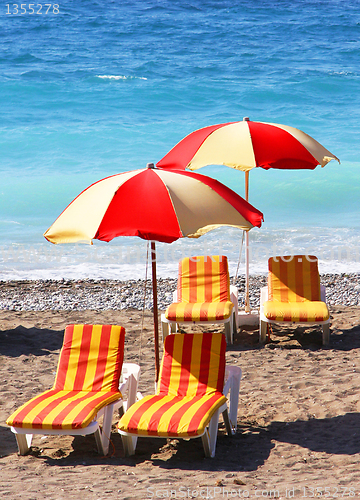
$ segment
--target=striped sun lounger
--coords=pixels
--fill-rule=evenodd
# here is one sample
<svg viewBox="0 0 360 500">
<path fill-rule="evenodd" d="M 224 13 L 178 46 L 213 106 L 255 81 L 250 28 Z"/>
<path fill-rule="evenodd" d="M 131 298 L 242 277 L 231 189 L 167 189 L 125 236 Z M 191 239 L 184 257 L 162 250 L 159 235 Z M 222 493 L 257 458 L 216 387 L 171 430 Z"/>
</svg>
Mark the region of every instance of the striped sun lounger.
<svg viewBox="0 0 360 500">
<path fill-rule="evenodd" d="M 197 334 L 174 334 L 166 337 L 157 393 L 143 398 L 132 406 L 123 416 L 117 426 L 122 438 L 126 455 L 135 453 L 137 436 L 158 437 L 169 437 L 189 439 L 201 436 L 206 456 L 214 456 L 215 452 L 219 414 L 223 414 L 228 434 L 233 433 L 236 428 L 237 411 L 241 372 L 239 367 L 225 367 L 226 340 L 221 333 L 202 333 Z M 230 410 L 228 414 L 227 400 L 225 396 L 230 391 Z M 224 386 L 224 376 L 227 380 Z"/>
<path fill-rule="evenodd" d="M 233 334 L 237 327 L 237 310 L 238 304 L 236 287 L 230 287 L 230 283 L 227 256 L 195 256 L 185 258 L 179 263 L 178 284 L 174 302 L 166 310 L 162 317 L 162 321 L 164 337 L 169 333 L 169 329 L 175 331 L 176 325 L 183 323 L 207 324 L 212 323 L 225 323 L 227 341 L 232 344 Z"/>
<path fill-rule="evenodd" d="M 120 391 L 119 387 L 123 364 L 125 330 L 122 326 L 108 325 L 67 325 L 54 385 L 51 389 L 33 398 L 18 409 L 7 420 L 7 424 L 11 427 L 17 438 L 20 454 L 27 453 L 33 434 L 70 434 L 70 435 L 95 433 L 96 439 L 100 453 L 106 454 L 108 449 L 113 409 L 121 407 L 123 396 L 121 390 L 127 390 L 130 375 L 137 380 L 140 369 L 134 365 L 127 365 L 126 374 Z M 103 430 L 101 433 L 97 418 L 104 412 Z M 136 389 L 133 383 L 133 389 L 132 402 L 136 399 Z"/>
<path fill-rule="evenodd" d="M 320 285 L 320 278 L 318 270 L 318 260 L 315 256 L 305 255 L 297 255 L 293 256 L 277 256 L 269 259 L 268 287 L 261 290 L 260 311 L 260 342 L 265 342 L 267 323 L 282 323 L 286 322 L 323 325 L 323 344 L 329 344 L 329 312 L 326 302 L 325 288 Z"/>
</svg>

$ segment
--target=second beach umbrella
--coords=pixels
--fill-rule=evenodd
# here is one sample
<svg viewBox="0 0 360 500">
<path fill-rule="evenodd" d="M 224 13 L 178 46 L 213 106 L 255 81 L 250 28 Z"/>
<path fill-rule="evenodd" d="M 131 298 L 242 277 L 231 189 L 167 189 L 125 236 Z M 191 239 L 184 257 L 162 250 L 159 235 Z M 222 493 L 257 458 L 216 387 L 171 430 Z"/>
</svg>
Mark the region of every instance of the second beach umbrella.
<svg viewBox="0 0 360 500">
<path fill-rule="evenodd" d="M 196 130 L 185 137 L 177 144 L 157 163 L 157 167 L 167 169 L 187 169 L 194 170 L 209 165 L 224 165 L 245 172 L 245 198 L 248 202 L 249 178 L 249 170 L 258 167 L 265 169 L 315 169 L 317 165 L 325 166 L 328 162 L 334 159 L 340 163 L 340 160 L 309 135 L 291 126 L 271 123 L 250 121 L 247 117 L 242 121 L 219 124 Z M 245 312 L 249 312 L 249 241 L 248 233 L 246 233 L 246 259 Z"/>
<path fill-rule="evenodd" d="M 109 241 L 118 236 L 135 236 L 151 241 L 152 261 L 153 301 L 156 380 L 158 379 L 159 365 L 157 292 L 156 279 L 156 256 L 155 241 L 170 243 L 182 237 L 191 237 L 196 238 L 219 226 L 232 226 L 247 231 L 255 226 L 260 227 L 264 215 L 226 186 L 209 177 L 191 172 L 181 171 L 167 171 L 154 168 L 153 164 L 148 164 L 148 168 L 117 174 L 98 181 L 90 186 L 74 199 L 44 234 L 45 238 L 52 243 L 72 243 L 82 241 L 91 243 L 93 239 Z"/>
</svg>

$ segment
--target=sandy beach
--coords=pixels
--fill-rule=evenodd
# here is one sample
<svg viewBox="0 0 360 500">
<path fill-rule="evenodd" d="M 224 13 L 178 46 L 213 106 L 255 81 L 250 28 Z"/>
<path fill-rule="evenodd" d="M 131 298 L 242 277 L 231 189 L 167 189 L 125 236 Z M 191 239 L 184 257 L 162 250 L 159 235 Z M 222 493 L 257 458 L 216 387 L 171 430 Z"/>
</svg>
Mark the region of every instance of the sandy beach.
<svg viewBox="0 0 360 500">
<path fill-rule="evenodd" d="M 54 3 L 5 3 L 1 6 L 0 83 L 0 500 L 146 500 L 151 499 L 360 500 L 360 36 L 360 1 L 227 1 L 201 0 L 65 1 Z M 140 364 L 139 392 L 144 396 L 154 394 L 155 378 L 152 277 L 156 255 L 158 316 L 170 305 L 177 284 L 178 264 L 184 257 L 227 255 L 231 284 L 237 286 L 239 310 L 245 309 L 245 273 L 250 272 L 250 311 L 255 316 L 260 307 L 260 289 L 266 285 L 270 256 L 316 255 L 331 317 L 331 343 L 323 347 L 321 328 L 291 325 L 273 327 L 266 344 L 259 345 L 259 325 L 239 327 L 226 351 L 227 364 L 242 367 L 236 434 L 230 437 L 220 421 L 215 458 L 205 458 L 201 439 L 190 440 L 139 438 L 135 456 L 126 457 L 117 428 L 119 414 L 113 416 L 110 448 L 106 457 L 98 454 L 94 436 L 34 436 L 29 454 L 20 457 L 15 436 L 5 420 L 24 403 L 53 387 L 65 329 L 68 324 L 118 324 L 126 329 L 124 362 Z M 181 328 L 186 332 L 221 331 L 223 327 L 209 326 Z M 164 348 L 160 332 L 160 358 Z"/>
<path fill-rule="evenodd" d="M 65 326 L 71 323 L 117 323 L 126 328 L 125 360 L 141 364 L 140 392 L 150 394 L 154 386 L 154 361 L 152 312 L 133 309 L 33 310 L 0 309 L 0 365 L 1 387 L 0 412 L 0 498 L 18 499 L 73 499 L 220 498 L 310 498 L 314 497 L 343 498 L 360 498 L 360 305 L 331 304 L 331 343 L 329 347 L 321 346 L 321 331 L 314 327 L 291 327 L 273 328 L 270 341 L 264 346 L 258 346 L 258 329 L 239 329 L 234 344 L 227 347 L 227 363 L 240 366 L 243 371 L 240 393 L 237 434 L 229 438 L 220 426 L 215 459 L 204 459 L 201 440 L 186 441 L 154 439 L 139 439 L 136 456 L 124 458 L 120 436 L 114 429 L 109 457 L 97 455 L 94 437 L 34 437 L 31 453 L 24 457 L 17 454 L 16 439 L 4 422 L 10 413 L 33 396 L 52 386 Z M 114 427 L 118 417 L 114 416 Z"/>
</svg>

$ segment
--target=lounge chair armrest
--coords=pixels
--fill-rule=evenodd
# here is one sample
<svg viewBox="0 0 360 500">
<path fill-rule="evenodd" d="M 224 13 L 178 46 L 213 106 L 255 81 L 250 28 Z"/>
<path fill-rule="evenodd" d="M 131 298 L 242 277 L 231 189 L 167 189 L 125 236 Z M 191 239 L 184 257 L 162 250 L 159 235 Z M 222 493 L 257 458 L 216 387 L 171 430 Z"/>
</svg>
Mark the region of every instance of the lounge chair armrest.
<svg viewBox="0 0 360 500">
<path fill-rule="evenodd" d="M 231 365 L 227 365 L 225 369 L 225 382 L 223 392 L 223 393 L 226 397 L 230 390 L 234 389 L 240 388 L 240 382 L 242 374 L 242 371 L 240 367 Z"/>
<path fill-rule="evenodd" d="M 235 308 L 238 309 L 238 290 L 236 286 L 232 285 L 230 287 L 230 299 L 232 303 L 233 303 Z"/>
<path fill-rule="evenodd" d="M 234 295 L 236 299 L 237 301 L 238 299 L 238 288 L 234 285 L 230 285 L 230 296 Z"/>
<path fill-rule="evenodd" d="M 267 338 L 263 336 L 266 335 L 264 328 L 264 322 L 268 320 L 264 317 L 264 302 L 268 301 L 269 295 L 269 291 L 267 286 L 264 286 L 260 288 L 260 323 L 259 327 L 260 343 L 265 342 L 265 338 Z"/>
<path fill-rule="evenodd" d="M 135 403 L 138 398 L 138 383 L 140 375 L 140 366 L 136 364 L 132 363 L 123 363 L 121 378 L 121 382 L 119 386 L 119 390 L 124 395 L 127 391 L 127 399 L 125 409 L 128 409 L 131 405 Z"/>
<path fill-rule="evenodd" d="M 324 285 L 320 285 L 320 287 L 321 301 L 322 301 L 326 303 L 326 287 Z"/>
<path fill-rule="evenodd" d="M 262 304 L 266 301 L 268 300 L 268 288 L 266 285 L 265 287 L 261 287 L 260 292 L 260 303 Z"/>
<path fill-rule="evenodd" d="M 173 291 L 173 302 L 177 302 L 177 289 Z"/>
<path fill-rule="evenodd" d="M 260 315 L 263 315 L 263 306 L 264 302 L 268 300 L 268 288 L 267 286 L 265 287 L 261 287 L 260 292 Z"/>
</svg>

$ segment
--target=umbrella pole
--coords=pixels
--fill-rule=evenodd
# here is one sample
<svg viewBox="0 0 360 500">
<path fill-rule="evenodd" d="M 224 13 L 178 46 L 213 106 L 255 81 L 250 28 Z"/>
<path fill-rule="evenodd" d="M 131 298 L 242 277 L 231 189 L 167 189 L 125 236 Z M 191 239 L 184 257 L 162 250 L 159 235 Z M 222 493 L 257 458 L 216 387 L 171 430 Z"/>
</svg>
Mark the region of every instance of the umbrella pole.
<svg viewBox="0 0 360 500">
<path fill-rule="evenodd" d="M 245 266 L 246 270 L 245 283 L 245 312 L 248 313 L 250 312 L 249 291 L 249 231 L 246 231 L 245 240 Z M 245 198 L 247 202 L 248 200 L 249 196 L 249 171 L 245 171 Z"/>
<path fill-rule="evenodd" d="M 159 376 L 159 329 L 158 314 L 157 291 L 157 287 L 156 264 L 156 252 L 155 241 L 151 241 L 151 251 L 152 273 L 152 278 L 153 300 L 153 306 L 154 328 L 154 338 L 155 360 L 155 383 L 157 384 Z"/>
</svg>

